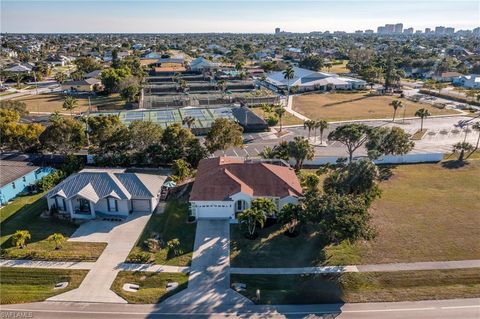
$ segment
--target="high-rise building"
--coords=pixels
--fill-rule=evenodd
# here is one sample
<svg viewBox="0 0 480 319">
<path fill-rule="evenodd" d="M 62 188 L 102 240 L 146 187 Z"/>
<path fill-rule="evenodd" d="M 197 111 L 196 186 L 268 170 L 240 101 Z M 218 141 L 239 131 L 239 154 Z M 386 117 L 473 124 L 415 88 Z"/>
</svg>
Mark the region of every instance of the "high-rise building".
<svg viewBox="0 0 480 319">
<path fill-rule="evenodd" d="M 393 24 L 386 24 L 385 27 L 386 33 L 390 34 L 393 33 L 394 33 L 395 29 L 395 25 Z"/>
<path fill-rule="evenodd" d="M 363 34 L 364 31 L 362 30 L 357 30 L 356 29 L 355 34 Z"/>
<path fill-rule="evenodd" d="M 438 26 L 436 27 L 435 28 L 435 34 L 444 34 L 445 32 L 445 27 L 443 26 Z"/>
<path fill-rule="evenodd" d="M 384 26 L 380 26 L 378 27 L 377 28 L 377 33 L 380 34 L 384 34 L 386 30 Z"/>
<path fill-rule="evenodd" d="M 429 34 L 431 32 L 431 28 L 425 28 L 425 34 Z"/>
<path fill-rule="evenodd" d="M 395 23 L 394 29 L 394 33 L 398 33 L 398 34 L 402 33 L 403 29 L 403 24 L 401 23 L 397 23 L 396 25 Z"/>
<path fill-rule="evenodd" d="M 413 34 L 414 29 L 412 28 L 414 27 L 411 27 L 406 29 L 402 32 L 405 34 L 406 34 L 410 35 Z"/>
<path fill-rule="evenodd" d="M 276 29 L 275 27 L 275 34 L 279 34 L 281 31 L 281 29 L 277 27 Z"/>
<path fill-rule="evenodd" d="M 415 34 L 421 34 L 422 32 L 422 30 L 417 30 L 416 29 Z"/>
<path fill-rule="evenodd" d="M 447 27 L 445 30 L 445 34 L 454 34 L 455 32 L 455 28 L 453 27 Z"/>
<path fill-rule="evenodd" d="M 372 34 L 375 32 L 373 30 L 369 29 L 367 30 L 365 30 L 365 34 Z"/>
</svg>

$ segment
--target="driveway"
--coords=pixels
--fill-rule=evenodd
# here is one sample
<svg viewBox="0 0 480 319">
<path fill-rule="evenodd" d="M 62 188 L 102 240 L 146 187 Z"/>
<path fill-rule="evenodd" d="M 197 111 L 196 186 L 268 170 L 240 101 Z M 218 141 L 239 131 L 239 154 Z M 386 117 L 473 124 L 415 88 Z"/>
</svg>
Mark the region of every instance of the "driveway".
<svg viewBox="0 0 480 319">
<path fill-rule="evenodd" d="M 89 272 L 79 287 L 66 293 L 55 296 L 48 299 L 50 301 L 94 302 L 125 303 L 127 302 L 109 289 L 121 268 L 121 266 L 127 257 L 147 223 L 152 213 L 132 213 L 125 221 L 119 222 L 95 221 L 90 221 L 80 226 L 78 230 L 74 233 L 71 239 L 73 241 L 100 241 L 108 243 L 104 251 Z M 163 206 L 158 208 L 163 210 Z"/>
<path fill-rule="evenodd" d="M 230 223 L 226 218 L 221 220 L 201 220 L 197 221 L 196 234 L 189 279 L 188 284 L 188 288 L 167 299 L 163 304 L 170 305 L 180 304 L 184 307 L 191 307 L 192 310 L 198 306 L 207 307 L 213 311 L 217 306 L 232 304 L 240 305 L 251 304 L 252 302 L 230 288 Z"/>
</svg>

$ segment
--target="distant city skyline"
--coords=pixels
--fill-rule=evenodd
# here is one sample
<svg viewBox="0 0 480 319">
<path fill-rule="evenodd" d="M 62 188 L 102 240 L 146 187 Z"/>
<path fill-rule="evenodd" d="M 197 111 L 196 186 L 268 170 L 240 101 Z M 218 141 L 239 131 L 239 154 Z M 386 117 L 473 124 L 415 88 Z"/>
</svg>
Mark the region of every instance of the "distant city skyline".
<svg viewBox="0 0 480 319">
<path fill-rule="evenodd" d="M 69 0 L 63 1 L 21 0 L 1 0 L 1 32 L 16 33 L 179 33 L 212 32 L 259 33 L 273 33 L 276 27 L 289 32 L 336 31 L 376 30 L 379 25 L 402 23 L 404 27 L 424 31 L 426 27 L 433 29 L 437 26 L 453 27 L 457 30 L 477 28 L 480 24 L 480 1 L 476 0 L 453 1 L 449 0 L 390 1 L 384 0 L 374 0 L 356 1 L 352 0 L 336 1 L 281 1 L 269 0 L 257 1 L 235 0 L 213 1 L 142 1 L 112 0 L 87 1 Z"/>
</svg>

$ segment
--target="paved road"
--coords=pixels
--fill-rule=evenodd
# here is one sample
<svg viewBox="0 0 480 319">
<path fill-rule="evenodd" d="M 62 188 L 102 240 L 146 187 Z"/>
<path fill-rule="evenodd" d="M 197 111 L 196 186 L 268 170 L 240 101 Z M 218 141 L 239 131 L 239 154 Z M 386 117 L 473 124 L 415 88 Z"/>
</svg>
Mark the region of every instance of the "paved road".
<svg viewBox="0 0 480 319">
<path fill-rule="evenodd" d="M 73 319 L 88 318 L 106 318 L 117 319 L 130 318 L 134 319 L 141 318 L 230 318 L 278 318 L 283 319 L 306 318 L 311 319 L 315 318 L 332 319 L 401 319 L 449 319 L 453 318 L 480 319 L 480 298 L 474 299 L 461 299 L 411 302 L 385 303 L 341 304 L 319 305 L 284 305 L 280 306 L 262 305 L 228 305 L 219 307 L 213 312 L 200 307 L 191 312 L 180 305 L 137 305 L 51 302 L 11 305 L 2 305 L 2 318 L 6 318 L 10 314 L 10 318 L 19 318 L 18 313 L 25 313 L 25 317 L 39 319 L 58 319 L 69 318 Z M 18 314 L 13 317 L 12 314 Z"/>
<path fill-rule="evenodd" d="M 188 288 L 167 299 L 163 304 L 170 306 L 176 306 L 180 305 L 184 309 L 189 309 L 193 310 L 200 306 L 212 311 L 217 307 L 221 305 L 246 305 L 251 304 L 251 301 L 241 295 L 230 289 L 230 225 L 227 219 L 220 220 L 198 220 L 197 222 L 194 248 L 188 284 Z"/>
<path fill-rule="evenodd" d="M 458 125 L 461 121 L 470 121 L 470 123 L 480 120 L 467 116 L 460 115 L 456 116 L 436 117 L 428 117 L 424 122 L 424 127 L 428 129 L 427 133 L 421 141 L 415 141 L 415 146 L 412 153 L 427 153 L 432 152 L 449 153 L 452 149 L 452 145 L 464 139 L 465 133 Z M 308 137 L 308 131 L 301 126 L 284 128 L 290 133 L 279 139 L 273 132 L 249 133 L 244 134 L 245 139 L 252 140 L 241 148 L 235 148 L 224 151 L 217 151 L 215 155 L 223 155 L 239 157 L 258 157 L 260 152 L 266 147 L 272 147 L 276 145 L 281 141 L 290 141 L 296 136 Z M 325 141 L 330 131 L 343 124 L 338 123 L 330 123 L 330 127 L 323 133 L 325 146 L 315 146 L 315 153 L 317 157 L 334 157 L 347 156 L 346 148 L 340 142 L 327 142 Z M 408 133 L 413 134 L 420 128 L 421 122 L 419 118 L 412 118 L 392 123 L 390 119 L 382 120 L 360 121 L 355 122 L 361 123 L 376 127 L 383 126 L 389 127 L 396 126 L 403 128 Z M 471 132 L 467 134 L 467 140 L 471 143 L 476 144 L 478 133 Z M 365 149 L 360 149 L 355 152 L 355 156 L 362 156 L 366 155 Z"/>
<path fill-rule="evenodd" d="M 117 275 L 120 270 L 119 265 L 123 263 L 131 250 L 148 221 L 151 215 L 150 213 L 140 213 L 138 212 L 131 215 L 123 222 L 116 224 L 108 233 L 108 245 L 93 266 L 78 288 L 50 298 L 47 300 L 56 301 L 89 302 L 99 302 L 126 303 L 126 301 L 114 293 L 110 288 Z M 84 241 L 89 238 L 87 234 L 89 225 L 93 225 L 91 235 L 92 241 L 99 240 L 97 230 L 99 223 L 94 220 L 91 224 L 87 223 L 83 224 L 78 231 L 82 234 L 78 236 L 72 236 L 80 238 Z"/>
</svg>

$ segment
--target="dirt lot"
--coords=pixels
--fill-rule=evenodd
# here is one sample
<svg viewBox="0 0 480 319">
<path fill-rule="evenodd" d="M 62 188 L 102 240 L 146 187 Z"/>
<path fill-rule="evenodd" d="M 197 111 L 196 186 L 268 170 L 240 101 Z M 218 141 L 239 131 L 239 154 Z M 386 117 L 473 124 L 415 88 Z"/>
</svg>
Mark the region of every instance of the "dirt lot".
<svg viewBox="0 0 480 319">
<path fill-rule="evenodd" d="M 393 115 L 393 108 L 389 105 L 392 100 L 400 98 L 391 96 L 369 96 L 364 92 L 354 92 L 350 93 L 324 93 L 300 95 L 293 98 L 293 109 L 306 116 L 313 119 L 323 119 L 329 121 L 334 121 L 375 118 L 391 118 Z M 428 104 L 411 102 L 405 99 L 400 99 L 406 107 L 405 113 L 406 117 L 412 117 L 418 109 L 425 108 L 429 110 L 432 115 L 454 114 L 459 112 L 452 110 L 444 110 L 438 109 Z M 396 118 L 399 119 L 403 117 L 404 109 L 398 109 Z"/>
<path fill-rule="evenodd" d="M 63 107 L 64 95 L 57 93 L 53 93 L 51 94 L 42 94 L 19 98 L 16 100 L 26 103 L 27 109 L 31 112 L 55 112 L 53 111 L 68 112 Z M 91 111 L 114 109 L 119 109 L 123 108 L 124 103 L 118 95 L 118 94 L 110 96 L 95 96 L 90 98 L 91 107 Z M 89 103 L 87 96 L 77 96 L 78 106 L 74 111 L 74 113 L 87 112 Z"/>
</svg>

